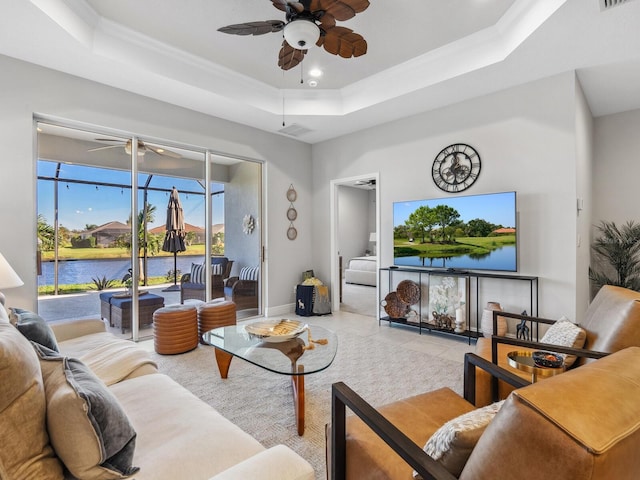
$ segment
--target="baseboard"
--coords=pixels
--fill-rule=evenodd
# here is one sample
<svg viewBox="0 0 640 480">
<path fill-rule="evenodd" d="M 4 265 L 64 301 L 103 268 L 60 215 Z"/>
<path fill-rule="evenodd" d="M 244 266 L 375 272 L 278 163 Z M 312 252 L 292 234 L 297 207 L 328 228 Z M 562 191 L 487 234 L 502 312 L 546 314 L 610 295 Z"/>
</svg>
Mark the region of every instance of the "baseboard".
<svg viewBox="0 0 640 480">
<path fill-rule="evenodd" d="M 295 303 L 288 304 L 277 306 L 265 308 L 265 317 L 280 316 L 290 316 L 295 310 Z"/>
</svg>

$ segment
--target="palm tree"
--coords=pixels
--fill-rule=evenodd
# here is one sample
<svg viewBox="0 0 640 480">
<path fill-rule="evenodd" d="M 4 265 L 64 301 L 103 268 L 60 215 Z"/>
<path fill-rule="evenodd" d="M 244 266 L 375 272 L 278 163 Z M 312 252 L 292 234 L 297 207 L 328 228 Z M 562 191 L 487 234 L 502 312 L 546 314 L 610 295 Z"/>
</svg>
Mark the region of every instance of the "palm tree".
<svg viewBox="0 0 640 480">
<path fill-rule="evenodd" d="M 589 267 L 589 278 L 597 289 L 606 284 L 619 286 L 640 291 L 640 225 L 630 221 L 619 227 L 613 222 L 603 222 L 597 227 L 601 235 L 591 247 L 594 253 L 593 258 L 598 265 L 599 269 Z"/>
<path fill-rule="evenodd" d="M 153 205 L 147 205 L 145 218 L 145 210 L 140 210 L 137 216 L 138 228 L 138 253 L 140 277 L 141 280 L 145 281 L 145 271 L 142 258 L 147 256 L 140 254 L 145 251 L 153 255 L 160 251 L 160 244 L 157 240 L 151 236 L 145 241 L 146 226 L 153 222 L 155 218 L 156 207 Z M 124 240 L 124 244 L 130 252 L 131 249 L 131 239 Z M 130 214 L 127 224 L 131 225 L 132 221 L 132 217 Z"/>
</svg>

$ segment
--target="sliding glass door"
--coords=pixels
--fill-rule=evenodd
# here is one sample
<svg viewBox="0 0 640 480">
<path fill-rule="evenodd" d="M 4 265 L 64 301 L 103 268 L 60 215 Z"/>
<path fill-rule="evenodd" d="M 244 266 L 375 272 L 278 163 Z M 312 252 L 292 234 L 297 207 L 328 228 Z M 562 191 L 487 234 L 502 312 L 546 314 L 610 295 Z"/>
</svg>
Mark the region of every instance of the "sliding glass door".
<svg viewBox="0 0 640 480">
<path fill-rule="evenodd" d="M 38 261 L 39 311 L 46 320 L 93 317 L 102 318 L 113 332 L 128 338 L 144 338 L 152 334 L 152 313 L 163 306 L 197 298 L 204 301 L 227 295 L 231 300 L 239 291 L 226 283 L 232 277 L 255 281 L 255 295 L 239 303 L 240 317 L 256 315 L 262 312 L 260 272 L 261 164 L 212 154 L 206 151 L 169 142 L 67 127 L 42 121 L 38 123 Z M 220 285 L 214 277 L 222 258 L 231 266 Z M 194 285 L 192 273 L 199 265 L 212 274 L 199 279 L 204 285 Z M 180 222 L 169 222 L 172 205 L 181 207 Z M 249 232 L 246 227 L 247 217 L 254 221 Z M 249 279 L 246 266 L 254 268 Z M 184 288 L 186 279 L 192 289 Z"/>
</svg>

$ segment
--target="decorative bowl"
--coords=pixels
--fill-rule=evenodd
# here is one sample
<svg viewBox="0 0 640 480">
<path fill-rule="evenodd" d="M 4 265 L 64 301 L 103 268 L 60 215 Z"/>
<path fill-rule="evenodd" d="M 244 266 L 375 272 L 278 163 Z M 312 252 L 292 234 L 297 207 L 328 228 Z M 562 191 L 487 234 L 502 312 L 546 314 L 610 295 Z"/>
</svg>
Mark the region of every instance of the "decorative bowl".
<svg viewBox="0 0 640 480">
<path fill-rule="evenodd" d="M 550 352 L 542 351 L 534 351 L 532 354 L 533 362 L 538 366 L 550 368 L 557 368 L 562 366 L 564 362 L 564 358 L 559 354 Z"/>
<path fill-rule="evenodd" d="M 308 326 L 298 321 L 284 319 L 279 321 L 261 321 L 252 323 L 245 326 L 245 331 L 251 335 L 261 339 L 263 341 L 273 343 L 283 342 L 289 340 L 298 336 L 306 330 Z"/>
</svg>

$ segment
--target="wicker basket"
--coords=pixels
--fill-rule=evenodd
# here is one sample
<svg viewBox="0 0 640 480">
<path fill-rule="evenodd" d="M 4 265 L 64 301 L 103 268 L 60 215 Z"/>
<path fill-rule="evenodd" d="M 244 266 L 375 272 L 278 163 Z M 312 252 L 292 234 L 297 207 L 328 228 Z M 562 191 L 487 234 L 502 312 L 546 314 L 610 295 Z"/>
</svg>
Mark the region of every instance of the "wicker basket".
<svg viewBox="0 0 640 480">
<path fill-rule="evenodd" d="M 420 296 L 420 286 L 415 282 L 411 280 L 402 280 L 397 286 L 397 295 L 400 301 L 404 302 L 406 304 L 413 305 L 419 302 Z"/>
<path fill-rule="evenodd" d="M 407 314 L 409 309 L 409 305 L 401 301 L 398 297 L 397 292 L 394 291 L 387 294 L 381 304 L 386 312 L 390 318 L 402 318 Z"/>
</svg>

